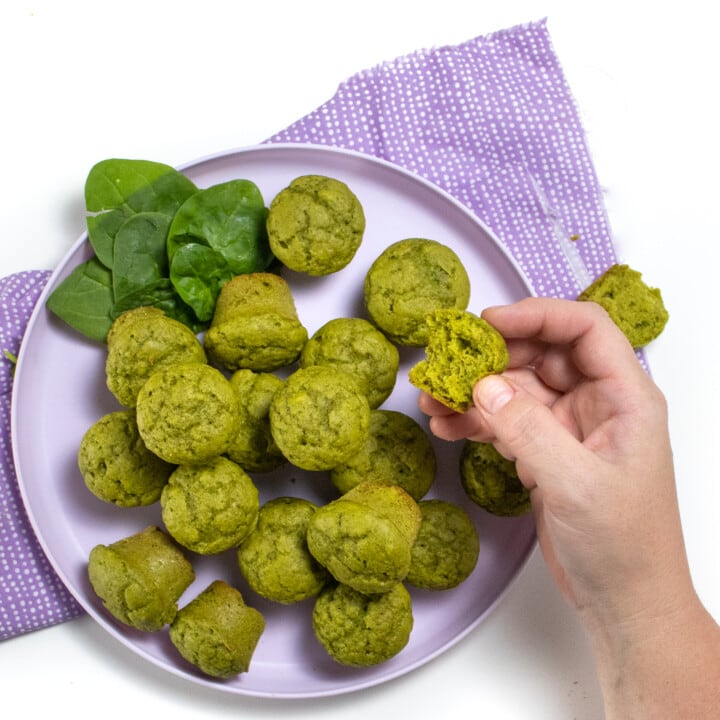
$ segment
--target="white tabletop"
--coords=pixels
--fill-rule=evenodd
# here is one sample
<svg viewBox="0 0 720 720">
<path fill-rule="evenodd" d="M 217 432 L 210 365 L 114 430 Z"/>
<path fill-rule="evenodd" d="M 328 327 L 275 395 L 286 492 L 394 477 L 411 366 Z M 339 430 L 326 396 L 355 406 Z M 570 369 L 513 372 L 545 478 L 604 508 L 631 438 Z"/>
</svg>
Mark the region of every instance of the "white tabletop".
<svg viewBox="0 0 720 720">
<path fill-rule="evenodd" d="M 528 1 L 502 2 L 363 0 L 355 14 L 350 3 L 204 0 L 196 4 L 126 0 L 120 3 L 43 0 L 5 0 L 0 7 L 0 229 L 0 274 L 54 267 L 84 229 L 81 189 L 90 165 L 109 156 L 146 158 L 176 165 L 221 150 L 257 144 L 329 99 L 343 80 L 362 69 L 424 47 L 456 43 L 506 27 L 547 17 L 549 31 L 583 116 L 621 260 L 642 271 L 647 282 L 661 288 L 672 318 L 663 335 L 648 350 L 650 368 L 669 400 L 680 502 L 692 570 L 700 595 L 713 614 L 720 618 L 719 526 L 714 517 L 720 498 L 716 408 L 720 407 L 720 386 L 712 366 L 719 353 L 713 252 L 720 239 L 717 169 L 720 165 L 716 75 L 720 59 L 707 3 L 687 0 L 671 12 L 663 3 Z M 139 658 L 86 617 L 0 643 L 2 706 L 42 717 L 62 708 L 77 718 L 127 718 L 131 712 L 174 718 L 364 718 L 395 713 L 418 718 L 447 716 L 545 720 L 602 718 L 602 704 L 589 646 L 577 618 L 558 596 L 538 552 L 488 619 L 449 651 L 406 676 L 365 691 L 321 700 L 275 701 L 227 694 L 189 684 Z"/>
</svg>

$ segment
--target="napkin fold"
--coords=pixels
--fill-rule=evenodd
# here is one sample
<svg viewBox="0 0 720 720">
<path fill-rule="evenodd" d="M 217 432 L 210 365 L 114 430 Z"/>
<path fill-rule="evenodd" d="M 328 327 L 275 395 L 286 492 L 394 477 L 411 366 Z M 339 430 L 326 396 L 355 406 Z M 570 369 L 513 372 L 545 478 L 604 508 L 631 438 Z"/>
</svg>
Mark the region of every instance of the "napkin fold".
<svg viewBox="0 0 720 720">
<path fill-rule="evenodd" d="M 512 255 L 538 295 L 572 298 L 616 259 L 602 194 L 576 104 L 552 45 L 545 19 L 475 38 L 458 45 L 425 49 L 360 72 L 341 84 L 330 101 L 266 141 L 311 143 L 351 149 L 388 160 L 428 179 L 466 205 L 491 229 Z M 0 640 L 75 617 L 83 611 L 55 575 L 33 533 L 19 496 L 10 447 L 10 363 L 3 359 L 0 391 Z M 31 271 L 0 280 L 0 349 L 16 353 L 27 319 L 49 273 Z"/>
</svg>

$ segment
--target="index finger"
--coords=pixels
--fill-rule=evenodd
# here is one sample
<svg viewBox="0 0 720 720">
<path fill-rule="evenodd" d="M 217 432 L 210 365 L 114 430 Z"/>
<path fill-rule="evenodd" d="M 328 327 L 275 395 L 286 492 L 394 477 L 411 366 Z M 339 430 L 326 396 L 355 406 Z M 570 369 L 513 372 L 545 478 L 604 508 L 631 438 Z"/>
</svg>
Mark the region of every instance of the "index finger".
<svg viewBox="0 0 720 720">
<path fill-rule="evenodd" d="M 533 364 L 541 364 L 546 357 L 559 358 L 558 350 L 564 348 L 578 372 L 589 379 L 598 379 L 630 371 L 643 372 L 631 344 L 603 308 L 595 303 L 549 298 L 530 297 L 510 305 L 491 307 L 482 312 L 482 316 L 500 332 L 506 340 L 511 353 L 511 367 Z"/>
</svg>

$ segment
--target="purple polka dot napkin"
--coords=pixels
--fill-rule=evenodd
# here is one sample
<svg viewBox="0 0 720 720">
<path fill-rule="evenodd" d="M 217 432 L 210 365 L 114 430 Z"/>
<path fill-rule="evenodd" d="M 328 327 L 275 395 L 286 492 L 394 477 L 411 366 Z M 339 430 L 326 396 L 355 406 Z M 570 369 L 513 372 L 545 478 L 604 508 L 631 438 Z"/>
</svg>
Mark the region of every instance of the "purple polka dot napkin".
<svg viewBox="0 0 720 720">
<path fill-rule="evenodd" d="M 577 108 L 551 43 L 544 20 L 473 39 L 460 45 L 423 50 L 357 74 L 342 84 L 332 100 L 273 137 L 271 141 L 317 143 L 347 148 L 383 158 L 427 178 L 469 207 L 511 251 L 538 295 L 575 298 L 590 281 L 615 262 L 615 253 L 597 178 Z"/>
<path fill-rule="evenodd" d="M 76 617 L 82 610 L 58 578 L 37 541 L 25 512 L 15 475 L 10 434 L 10 419 L 13 364 L 12 358 L 17 356 L 22 336 L 37 299 L 49 276 L 49 271 L 27 271 L 0 279 L 0 640 Z"/>
<path fill-rule="evenodd" d="M 616 260 L 601 193 L 575 102 L 554 51 L 544 20 L 468 40 L 460 45 L 425 49 L 361 72 L 342 83 L 331 100 L 267 141 L 313 143 L 351 149 L 388 160 L 427 178 L 469 207 L 509 249 L 539 295 L 572 297 Z M 74 617 L 82 611 L 55 576 L 32 533 L 19 496 L 10 449 L 9 424 L 11 364 L 4 359 L 0 376 L 0 640 Z M 0 281 L 0 349 L 16 353 L 26 322 L 48 273 L 22 273 Z"/>
</svg>

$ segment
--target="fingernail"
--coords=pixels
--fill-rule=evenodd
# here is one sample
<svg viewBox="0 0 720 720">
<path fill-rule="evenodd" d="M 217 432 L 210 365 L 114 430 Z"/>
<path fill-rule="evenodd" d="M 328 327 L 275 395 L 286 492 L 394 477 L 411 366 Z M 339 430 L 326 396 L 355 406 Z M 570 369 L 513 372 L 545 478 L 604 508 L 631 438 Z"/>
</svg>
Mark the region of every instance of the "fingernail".
<svg viewBox="0 0 720 720">
<path fill-rule="evenodd" d="M 510 385 L 501 377 L 497 375 L 491 375 L 477 382 L 474 389 L 474 395 L 475 403 L 488 413 L 493 415 L 500 411 L 512 398 L 514 391 Z"/>
</svg>

